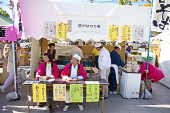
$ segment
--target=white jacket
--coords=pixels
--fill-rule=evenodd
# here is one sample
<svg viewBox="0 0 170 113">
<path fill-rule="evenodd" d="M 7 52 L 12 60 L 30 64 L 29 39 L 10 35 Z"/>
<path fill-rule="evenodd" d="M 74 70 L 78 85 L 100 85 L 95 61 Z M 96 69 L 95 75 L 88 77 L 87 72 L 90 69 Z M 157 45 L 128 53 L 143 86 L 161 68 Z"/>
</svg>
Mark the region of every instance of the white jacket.
<svg viewBox="0 0 170 113">
<path fill-rule="evenodd" d="M 105 69 L 110 68 L 111 64 L 111 60 L 109 51 L 104 47 L 100 50 L 99 59 L 98 57 L 99 68 L 102 69 L 107 68 Z"/>
<path fill-rule="evenodd" d="M 99 59 L 98 57 L 99 68 L 102 70 L 101 75 L 101 79 L 106 79 L 106 69 L 110 68 L 111 66 L 111 60 L 109 51 L 104 47 L 100 50 Z"/>
</svg>

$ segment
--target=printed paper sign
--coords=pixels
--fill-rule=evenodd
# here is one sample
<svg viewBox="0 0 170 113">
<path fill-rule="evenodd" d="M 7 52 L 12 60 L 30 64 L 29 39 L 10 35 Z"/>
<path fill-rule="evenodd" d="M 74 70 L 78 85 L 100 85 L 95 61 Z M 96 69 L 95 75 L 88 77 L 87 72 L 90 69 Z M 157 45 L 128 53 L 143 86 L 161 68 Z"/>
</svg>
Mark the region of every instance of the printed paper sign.
<svg viewBox="0 0 170 113">
<path fill-rule="evenodd" d="M 144 40 L 144 26 L 140 25 L 134 25 L 133 30 L 134 30 L 133 33 L 133 38 L 134 36 L 133 41 L 143 42 L 142 41 Z"/>
<path fill-rule="evenodd" d="M 121 26 L 121 40 L 124 41 L 131 41 L 131 26 L 124 25 L 126 26 Z"/>
<path fill-rule="evenodd" d="M 47 101 L 46 92 L 46 84 L 34 84 L 32 85 L 33 93 L 33 102 L 46 102 Z"/>
<path fill-rule="evenodd" d="M 86 87 L 86 102 L 99 102 L 99 84 L 87 84 Z"/>
<path fill-rule="evenodd" d="M 70 84 L 70 102 L 78 102 L 82 103 L 83 101 L 83 84 Z"/>
<path fill-rule="evenodd" d="M 56 101 L 65 101 L 66 99 L 66 84 L 53 84 L 53 100 Z"/>
<path fill-rule="evenodd" d="M 54 39 L 56 36 L 56 23 L 54 22 L 45 22 L 44 27 L 44 37 L 48 39 Z"/>
<path fill-rule="evenodd" d="M 56 33 L 56 38 L 59 39 L 67 39 L 68 25 L 67 23 L 56 23 L 56 28 L 57 26 Z"/>
<path fill-rule="evenodd" d="M 118 35 L 119 31 L 119 26 L 111 25 L 109 27 L 109 40 L 112 41 L 117 41 L 119 38 L 119 33 Z"/>
</svg>

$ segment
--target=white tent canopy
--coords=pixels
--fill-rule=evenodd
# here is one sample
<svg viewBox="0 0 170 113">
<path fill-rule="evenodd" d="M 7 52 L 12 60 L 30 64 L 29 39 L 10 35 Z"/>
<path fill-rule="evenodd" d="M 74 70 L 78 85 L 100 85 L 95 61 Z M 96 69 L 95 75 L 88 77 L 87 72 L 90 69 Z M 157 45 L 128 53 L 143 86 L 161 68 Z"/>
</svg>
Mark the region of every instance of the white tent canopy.
<svg viewBox="0 0 170 113">
<path fill-rule="evenodd" d="M 74 41 L 78 39 L 82 39 L 85 41 L 87 41 L 91 39 L 96 40 L 94 41 L 104 40 L 108 41 L 108 26 L 111 25 L 118 25 L 119 27 L 119 38 L 120 36 L 120 31 L 121 25 L 131 25 L 132 27 L 131 28 L 133 32 L 133 25 L 142 25 L 144 28 L 144 37 L 143 41 L 148 41 L 149 37 L 150 17 L 150 8 L 146 7 L 138 6 L 131 6 L 107 4 L 87 3 L 78 3 L 66 2 L 62 2 L 47 0 L 21 0 L 20 2 L 22 17 L 23 25 L 25 34 L 25 38 L 33 37 L 38 40 L 43 37 L 44 37 L 44 26 L 45 22 L 64 23 L 68 23 L 68 20 L 72 20 L 72 32 L 68 32 L 67 37 L 72 40 Z M 81 28 L 81 29 L 77 27 L 78 24 L 99 25 L 100 25 L 100 29 L 91 29 Z M 132 35 L 133 37 L 133 33 L 132 31 Z"/>
<path fill-rule="evenodd" d="M 170 54 L 169 50 L 170 46 L 170 41 L 169 39 L 170 35 L 170 31 L 169 30 L 165 31 L 157 36 L 155 37 L 160 39 L 162 40 L 161 43 L 161 47 L 160 47 L 161 49 L 159 61 L 159 69 L 164 73 L 165 77 L 166 78 L 163 78 L 160 82 L 164 84 L 165 85 L 170 88 L 170 67 L 169 69 L 170 63 Z"/>
</svg>

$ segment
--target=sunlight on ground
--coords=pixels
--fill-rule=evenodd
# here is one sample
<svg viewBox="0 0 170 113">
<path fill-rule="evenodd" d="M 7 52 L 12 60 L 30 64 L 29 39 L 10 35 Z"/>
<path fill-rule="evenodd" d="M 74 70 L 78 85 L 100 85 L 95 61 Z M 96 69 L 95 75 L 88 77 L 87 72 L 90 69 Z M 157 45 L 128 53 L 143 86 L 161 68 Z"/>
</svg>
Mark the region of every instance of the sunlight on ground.
<svg viewBox="0 0 170 113">
<path fill-rule="evenodd" d="M 166 104 L 164 105 L 137 105 L 137 106 L 150 108 L 170 108 L 170 105 Z"/>
<path fill-rule="evenodd" d="M 14 109 L 12 108 L 21 109 L 27 109 L 29 107 L 27 106 L 21 106 L 9 105 L 5 105 L 7 106 L 2 106 L 2 110 L 4 111 L 8 109 Z M 30 105 L 30 109 L 35 110 L 46 110 L 48 108 L 44 107 L 40 107 L 34 106 L 35 107 L 31 106 Z"/>
</svg>

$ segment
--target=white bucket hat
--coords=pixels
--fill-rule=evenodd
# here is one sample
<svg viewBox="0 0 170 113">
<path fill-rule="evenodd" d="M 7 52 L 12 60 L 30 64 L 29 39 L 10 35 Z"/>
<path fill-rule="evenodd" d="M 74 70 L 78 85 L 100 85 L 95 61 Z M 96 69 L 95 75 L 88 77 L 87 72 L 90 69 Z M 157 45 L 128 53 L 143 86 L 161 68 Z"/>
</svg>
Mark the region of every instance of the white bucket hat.
<svg viewBox="0 0 170 113">
<path fill-rule="evenodd" d="M 101 43 L 97 43 L 93 46 L 95 46 L 95 48 L 101 47 L 103 45 Z"/>
<path fill-rule="evenodd" d="M 78 54 L 77 54 L 76 54 L 72 57 L 78 59 L 80 62 L 81 58 Z"/>
</svg>

